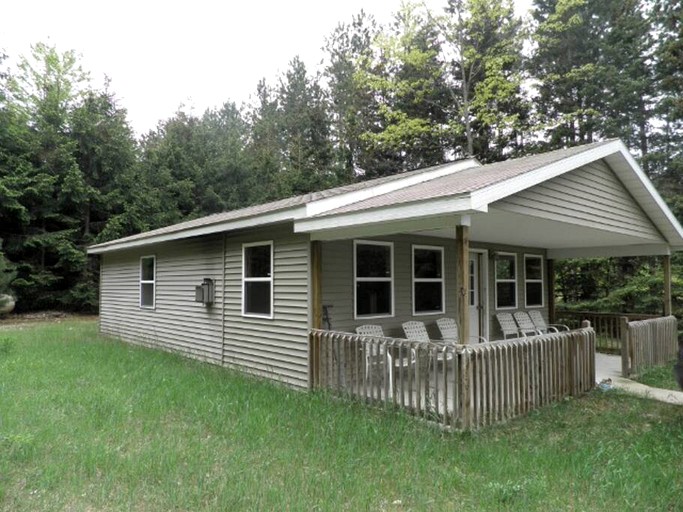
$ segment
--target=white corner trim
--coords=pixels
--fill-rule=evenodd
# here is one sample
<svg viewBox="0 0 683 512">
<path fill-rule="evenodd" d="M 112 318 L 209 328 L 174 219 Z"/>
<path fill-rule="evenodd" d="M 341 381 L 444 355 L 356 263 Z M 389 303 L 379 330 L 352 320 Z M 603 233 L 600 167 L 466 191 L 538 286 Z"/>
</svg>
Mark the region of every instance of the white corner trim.
<svg viewBox="0 0 683 512">
<path fill-rule="evenodd" d="M 482 165 L 473 159 L 470 159 L 443 165 L 432 171 L 427 171 L 403 178 L 396 179 L 382 184 L 373 186 L 363 189 L 341 194 L 311 202 L 306 205 L 306 216 L 312 216 L 319 215 L 326 212 L 358 202 L 438 178 L 452 174 L 459 171 Z"/>
</svg>

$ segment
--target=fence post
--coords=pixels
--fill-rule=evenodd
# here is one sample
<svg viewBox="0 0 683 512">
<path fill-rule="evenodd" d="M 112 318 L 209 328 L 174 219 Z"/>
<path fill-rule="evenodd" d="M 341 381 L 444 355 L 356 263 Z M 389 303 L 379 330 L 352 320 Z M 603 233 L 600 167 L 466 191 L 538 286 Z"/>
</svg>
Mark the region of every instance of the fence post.
<svg viewBox="0 0 683 512">
<path fill-rule="evenodd" d="M 670 316 L 672 313 L 672 281 L 671 262 L 671 258 L 669 255 L 665 255 L 662 260 L 663 274 L 663 282 L 664 286 L 663 295 L 663 308 L 664 316 Z"/>
<path fill-rule="evenodd" d="M 621 352 L 621 357 L 622 375 L 624 378 L 628 378 L 630 374 L 630 349 L 629 322 L 627 317 L 623 316 L 620 319 Z"/>
<path fill-rule="evenodd" d="M 470 392 L 471 378 L 470 380 L 469 358 L 469 351 L 465 348 L 461 353 L 460 384 L 460 398 L 459 403 L 461 411 L 460 410 L 461 425 L 463 430 L 468 430 L 471 426 L 471 418 L 470 409 L 471 403 Z"/>
<path fill-rule="evenodd" d="M 309 331 L 309 362 L 310 366 L 309 375 L 309 385 L 310 389 L 315 389 L 320 387 L 320 365 L 321 361 L 320 352 L 321 345 L 319 337 L 319 333 L 313 331 Z"/>
</svg>

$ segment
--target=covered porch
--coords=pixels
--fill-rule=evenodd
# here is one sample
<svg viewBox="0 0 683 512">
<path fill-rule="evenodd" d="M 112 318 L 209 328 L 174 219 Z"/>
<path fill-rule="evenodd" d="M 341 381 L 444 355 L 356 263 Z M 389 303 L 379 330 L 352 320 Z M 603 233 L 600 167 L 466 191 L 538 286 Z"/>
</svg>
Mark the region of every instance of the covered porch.
<svg viewBox="0 0 683 512">
<path fill-rule="evenodd" d="M 454 413 L 463 429 L 501 416 L 498 407 L 523 411 L 559 397 L 586 391 L 595 385 L 595 330 L 581 318 L 571 331 L 504 340 L 496 315 L 503 313 L 538 311 L 548 323 L 554 323 L 554 265 L 560 259 L 617 256 L 661 256 L 665 282 L 663 301 L 664 328 L 647 326 L 638 332 L 651 332 L 641 340 L 652 339 L 653 333 L 666 332 L 669 346 L 674 338 L 671 313 L 671 253 L 683 246 L 683 230 L 621 143 L 608 143 L 574 155 L 548 161 L 536 157 L 466 169 L 372 196 L 322 204 L 305 219 L 295 222 L 295 230 L 311 237 L 311 386 L 336 387 L 359 397 L 412 407 L 444 417 Z M 461 344 L 444 346 L 434 325 L 441 316 L 455 319 Z M 422 346 L 406 341 L 401 324 L 414 320 L 425 323 L 431 340 Z M 369 360 L 373 346 L 382 347 L 381 354 L 398 354 L 385 360 L 379 385 Z M 384 336 L 370 339 L 355 336 L 356 327 L 369 323 L 381 327 Z M 399 369 L 392 366 L 396 359 L 409 362 L 409 391 L 404 390 Z M 627 348 L 625 358 L 635 358 L 634 348 Z M 508 392 L 519 398 L 517 402 L 502 398 Z M 473 412 L 471 401 L 481 405 L 481 413 Z"/>
<path fill-rule="evenodd" d="M 434 339 L 440 335 L 432 326 L 439 316 L 453 317 L 458 325 L 459 337 L 465 344 L 482 337 L 490 341 L 503 338 L 496 317 L 497 313 L 538 310 L 548 323 L 554 322 L 554 262 L 562 259 L 615 256 L 661 256 L 664 270 L 663 316 L 671 315 L 671 253 L 683 246 L 683 229 L 620 141 L 612 141 L 579 151 L 556 152 L 552 157 L 541 155 L 484 166 L 471 166 L 447 172 L 437 167 L 433 176 L 421 175 L 421 180 L 354 196 L 323 200 L 307 212 L 307 217 L 295 222 L 294 230 L 311 236 L 312 327 L 353 333 L 357 326 L 368 323 L 382 325 L 387 336 L 402 337 L 401 323 L 410 320 L 424 321 Z"/>
</svg>

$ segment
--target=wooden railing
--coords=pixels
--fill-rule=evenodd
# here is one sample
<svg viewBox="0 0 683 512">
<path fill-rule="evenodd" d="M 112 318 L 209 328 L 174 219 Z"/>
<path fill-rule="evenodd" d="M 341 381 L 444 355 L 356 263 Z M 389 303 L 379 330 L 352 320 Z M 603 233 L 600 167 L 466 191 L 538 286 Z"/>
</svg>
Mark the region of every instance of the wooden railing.
<svg viewBox="0 0 683 512">
<path fill-rule="evenodd" d="M 621 318 L 622 344 L 622 373 L 624 377 L 628 377 L 632 374 L 636 374 L 649 367 L 667 364 L 677 357 L 678 343 L 677 320 L 674 316 L 669 316 L 636 321 L 630 321 L 625 317 Z"/>
<path fill-rule="evenodd" d="M 623 337 L 621 318 L 626 316 L 629 321 L 643 320 L 653 318 L 658 318 L 658 315 L 627 313 L 603 313 L 583 311 L 566 311 L 558 309 L 555 313 L 555 322 L 559 324 L 563 324 L 573 329 L 579 328 L 585 319 L 590 322 L 596 334 L 596 349 L 600 351 L 620 353 L 621 349 L 621 341 Z"/>
<path fill-rule="evenodd" d="M 353 334 L 314 330 L 310 334 L 311 386 L 368 402 L 395 406 L 450 428 L 471 429 L 507 420 L 568 396 L 575 396 L 592 389 L 595 381 L 595 332 L 587 325 L 580 330 L 474 345 L 444 345 L 436 343 L 422 343 L 390 338 L 365 337 Z"/>
</svg>

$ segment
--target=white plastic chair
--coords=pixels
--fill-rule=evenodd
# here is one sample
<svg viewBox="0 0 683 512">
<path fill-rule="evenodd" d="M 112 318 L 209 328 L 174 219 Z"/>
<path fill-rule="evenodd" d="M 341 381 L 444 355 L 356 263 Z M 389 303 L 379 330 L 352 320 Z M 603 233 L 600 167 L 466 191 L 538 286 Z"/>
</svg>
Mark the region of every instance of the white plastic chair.
<svg viewBox="0 0 683 512">
<path fill-rule="evenodd" d="M 368 348 L 366 344 L 365 357 L 366 362 L 365 371 L 365 377 L 368 378 L 372 366 L 384 367 L 385 362 L 388 366 L 389 380 L 389 393 L 393 396 L 394 368 L 402 366 L 414 365 L 416 360 L 416 352 L 414 348 L 410 348 L 411 356 L 410 361 L 403 358 L 397 359 L 393 357 L 392 352 L 387 350 L 387 344 L 390 340 L 386 342 L 374 343 L 370 343 Z M 379 325 L 367 324 L 356 327 L 356 334 L 373 338 L 384 338 L 383 328 Z"/>
<path fill-rule="evenodd" d="M 393 366 L 391 363 L 391 356 L 386 353 L 386 345 L 382 343 L 371 343 L 369 349 L 366 348 L 365 353 L 365 376 L 367 380 L 372 365 L 381 367 L 387 358 L 389 362 L 389 372 L 391 381 L 393 382 L 393 377 L 392 372 Z M 376 338 L 384 338 L 383 328 L 379 325 L 366 324 L 356 327 L 356 332 L 358 335 Z"/>
<path fill-rule="evenodd" d="M 496 317 L 503 333 L 504 339 L 506 339 L 510 336 L 515 337 L 519 337 L 520 334 L 516 323 L 511 313 L 497 313 Z"/>
<path fill-rule="evenodd" d="M 459 330 L 456 321 L 452 318 L 444 317 L 437 320 L 437 324 L 442 336 L 442 340 L 446 343 L 459 344 L 460 342 Z M 487 342 L 486 338 L 478 336 L 478 340 L 481 344 Z"/>
<path fill-rule="evenodd" d="M 407 339 L 410 340 L 422 342 L 430 342 L 430 339 L 424 323 L 417 321 L 407 321 L 402 324 L 403 329 Z"/>
<path fill-rule="evenodd" d="M 539 335 L 543 333 L 534 325 L 529 315 L 526 311 L 518 311 L 513 314 L 515 320 L 518 324 L 519 332 L 525 336 L 530 335 Z"/>
<path fill-rule="evenodd" d="M 529 311 L 529 315 L 532 321 L 537 329 L 542 332 L 559 332 L 560 330 L 564 330 L 568 331 L 571 329 L 569 327 L 563 324 L 547 324 L 540 311 L 536 310 Z"/>
</svg>

